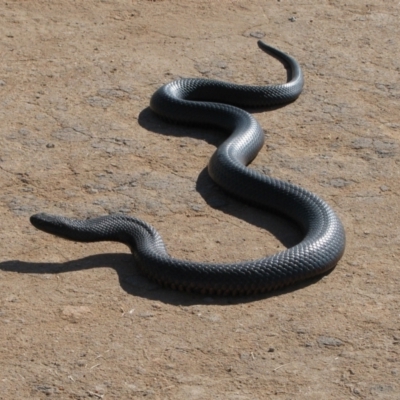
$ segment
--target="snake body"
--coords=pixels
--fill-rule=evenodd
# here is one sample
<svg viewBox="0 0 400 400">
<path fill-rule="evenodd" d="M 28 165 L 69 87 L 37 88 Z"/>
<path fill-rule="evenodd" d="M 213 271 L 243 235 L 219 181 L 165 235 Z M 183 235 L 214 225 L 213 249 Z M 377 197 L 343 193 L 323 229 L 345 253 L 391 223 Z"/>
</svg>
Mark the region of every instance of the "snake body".
<svg viewBox="0 0 400 400">
<path fill-rule="evenodd" d="M 263 146 L 264 134 L 258 122 L 247 112 L 235 106 L 246 107 L 273 106 L 293 101 L 300 95 L 303 85 L 303 76 L 300 66 L 294 58 L 259 41 L 259 47 L 288 65 L 291 76 L 286 84 L 262 86 L 247 86 L 206 79 L 180 79 L 167 84 L 158 89 L 151 98 L 150 106 L 153 111 L 163 118 L 182 123 L 213 125 L 229 133 L 229 137 L 218 148 L 211 158 L 208 166 L 209 176 L 226 191 L 236 197 L 255 206 L 282 213 L 297 223 L 304 232 L 304 239 L 294 246 L 271 256 L 255 260 L 227 264 L 196 262 L 176 259 L 169 256 L 160 236 L 154 228 L 142 220 L 124 215 L 110 215 L 82 221 L 42 213 L 31 216 L 31 223 L 39 229 L 73 241 L 89 242 L 109 240 L 124 243 L 130 247 L 136 264 L 145 275 L 163 285 L 174 289 L 213 294 L 250 294 L 270 291 L 323 273 L 333 268 L 344 253 L 345 233 L 341 222 L 331 207 L 316 195 L 298 186 L 262 174 L 247 167 Z"/>
</svg>

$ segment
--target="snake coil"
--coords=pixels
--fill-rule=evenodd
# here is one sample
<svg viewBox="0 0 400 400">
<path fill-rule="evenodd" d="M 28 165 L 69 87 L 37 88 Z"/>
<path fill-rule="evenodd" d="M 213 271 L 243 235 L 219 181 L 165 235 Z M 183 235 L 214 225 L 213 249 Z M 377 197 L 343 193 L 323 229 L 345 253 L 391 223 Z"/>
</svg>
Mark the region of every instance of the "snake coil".
<svg viewBox="0 0 400 400">
<path fill-rule="evenodd" d="M 164 85 L 153 94 L 150 104 L 151 109 L 160 116 L 181 123 L 213 125 L 231 134 L 218 148 L 210 159 L 208 170 L 212 179 L 227 192 L 257 207 L 280 212 L 296 222 L 304 232 L 304 239 L 294 246 L 271 256 L 255 260 L 228 264 L 195 262 L 176 259 L 169 256 L 160 236 L 152 226 L 138 219 L 123 215 L 111 215 L 82 221 L 41 213 L 32 216 L 30 220 L 36 228 L 67 239 L 81 242 L 108 241 L 122 242 L 130 247 L 136 264 L 145 275 L 163 285 L 174 289 L 213 294 L 251 294 L 273 290 L 323 273 L 333 268 L 344 253 L 345 233 L 341 222 L 333 210 L 316 195 L 298 186 L 259 173 L 246 166 L 256 157 L 264 142 L 264 134 L 259 124 L 248 112 L 234 106 L 249 107 L 273 106 L 292 102 L 300 95 L 303 85 L 303 76 L 300 66 L 294 58 L 260 41 L 258 47 L 288 65 L 291 76 L 286 84 L 262 86 L 247 86 L 206 79 L 180 79 Z"/>
</svg>

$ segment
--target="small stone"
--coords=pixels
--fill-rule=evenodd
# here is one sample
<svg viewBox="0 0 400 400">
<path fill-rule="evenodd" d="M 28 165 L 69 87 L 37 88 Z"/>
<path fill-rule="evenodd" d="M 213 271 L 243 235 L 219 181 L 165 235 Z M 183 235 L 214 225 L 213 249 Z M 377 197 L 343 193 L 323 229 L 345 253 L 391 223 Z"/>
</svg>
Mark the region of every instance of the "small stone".
<svg viewBox="0 0 400 400">
<path fill-rule="evenodd" d="M 53 148 L 56 146 L 52 143 L 47 143 L 46 146 L 46 148 Z"/>
<path fill-rule="evenodd" d="M 220 69 L 225 69 L 227 68 L 227 64 L 223 61 L 221 61 L 217 63 L 217 67 L 222 68 Z"/>
<path fill-rule="evenodd" d="M 293 16 L 289 18 L 290 23 L 291 22 L 295 22 L 296 21 L 296 17 L 294 16 Z"/>
<path fill-rule="evenodd" d="M 344 343 L 340 340 L 336 338 L 323 336 L 320 336 L 317 340 L 318 344 L 321 345 L 328 347 L 338 347 L 344 345 Z"/>
<path fill-rule="evenodd" d="M 91 311 L 89 307 L 85 306 L 67 306 L 63 308 L 62 313 L 62 317 L 71 321 L 72 322 L 76 322 L 81 319 L 86 314 L 91 313 Z"/>
<path fill-rule="evenodd" d="M 202 74 L 206 74 L 210 73 L 211 70 L 209 66 L 207 65 L 205 65 L 195 64 L 195 68 Z"/>
<path fill-rule="evenodd" d="M 250 35 L 252 37 L 260 39 L 264 37 L 265 37 L 265 33 L 261 31 L 253 31 L 255 32 L 250 32 L 249 36 Z"/>
<path fill-rule="evenodd" d="M 18 133 L 23 136 L 26 136 L 30 135 L 31 132 L 27 129 L 26 128 L 22 128 L 20 129 L 19 129 Z"/>
<path fill-rule="evenodd" d="M 139 391 L 137 386 L 133 384 L 131 384 L 125 383 L 126 387 L 133 391 Z"/>
<path fill-rule="evenodd" d="M 49 396 L 55 392 L 55 388 L 54 388 L 50 386 L 42 385 L 38 385 L 37 387 L 36 385 L 36 390 L 40 391 Z"/>
<path fill-rule="evenodd" d="M 341 178 L 336 178 L 338 179 L 333 179 L 329 181 L 330 186 L 332 186 L 336 188 L 341 188 L 346 186 L 350 184 L 350 182 L 346 180 Z"/>
<path fill-rule="evenodd" d="M 141 313 L 140 313 L 137 315 L 141 318 L 152 318 L 154 315 L 154 313 L 150 312 L 143 312 Z"/>
<path fill-rule="evenodd" d="M 18 301 L 18 300 L 17 296 L 13 295 L 9 295 L 11 296 L 6 297 L 6 301 L 13 303 Z"/>
</svg>

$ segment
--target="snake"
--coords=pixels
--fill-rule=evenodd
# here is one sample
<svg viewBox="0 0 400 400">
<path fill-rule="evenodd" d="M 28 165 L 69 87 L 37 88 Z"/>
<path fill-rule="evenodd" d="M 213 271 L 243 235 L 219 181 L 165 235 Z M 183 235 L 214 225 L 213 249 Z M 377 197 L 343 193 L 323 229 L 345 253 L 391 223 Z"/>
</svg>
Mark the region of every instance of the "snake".
<svg viewBox="0 0 400 400">
<path fill-rule="evenodd" d="M 249 295 L 268 292 L 323 274 L 334 268 L 344 253 L 345 245 L 345 233 L 343 225 L 336 213 L 324 200 L 302 187 L 264 174 L 248 166 L 264 145 L 264 133 L 259 123 L 247 110 L 257 107 L 272 107 L 294 102 L 302 92 L 304 80 L 300 65 L 293 57 L 258 40 L 260 49 L 282 62 L 287 67 L 288 77 L 286 83 L 261 86 L 229 83 L 217 80 L 198 78 L 182 78 L 163 85 L 151 96 L 150 107 L 158 116 L 172 122 L 193 125 L 210 125 L 226 132 L 227 136 L 211 157 L 208 164 L 208 174 L 214 182 L 230 195 L 252 206 L 281 214 L 296 223 L 304 234 L 298 243 L 277 253 L 258 259 L 226 263 L 193 261 L 174 258 L 169 255 L 161 237 L 154 227 L 140 219 L 124 214 L 114 214 L 81 220 L 43 213 L 32 215 L 30 221 L 38 229 L 65 239 L 81 242 L 114 241 L 126 244 L 132 252 L 134 263 L 144 275 L 163 286 L 181 291 L 220 295 Z"/>
</svg>

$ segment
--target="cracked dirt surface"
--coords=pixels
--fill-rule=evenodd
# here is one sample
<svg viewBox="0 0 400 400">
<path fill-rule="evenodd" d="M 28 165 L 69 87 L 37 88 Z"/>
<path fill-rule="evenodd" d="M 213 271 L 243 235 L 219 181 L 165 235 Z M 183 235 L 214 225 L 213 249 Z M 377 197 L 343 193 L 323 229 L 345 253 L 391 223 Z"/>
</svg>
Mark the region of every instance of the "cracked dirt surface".
<svg viewBox="0 0 400 400">
<path fill-rule="evenodd" d="M 142 0 L 33 1 L 9 0 L 0 4 L 0 186 L 1 237 L 0 282 L 0 399 L 89 398 L 118 399 L 136 398 L 161 399 L 400 399 L 400 353 L 399 258 L 400 254 L 399 175 L 400 32 L 398 2 L 379 0 L 361 1 L 327 0 L 323 1 L 199 0 L 148 1 Z M 299 184 L 320 195 L 336 209 L 346 227 L 347 251 L 331 275 L 262 297 L 215 298 L 177 293 L 162 289 L 138 274 L 126 247 L 114 243 L 80 244 L 64 241 L 35 230 L 29 223 L 29 215 L 43 211 L 81 218 L 119 212 L 137 216 L 157 227 L 172 255 L 186 259 L 232 261 L 259 257 L 299 241 L 299 231 L 288 221 L 234 201 L 214 186 L 204 170 L 211 154 L 223 138 L 218 131 L 175 126 L 159 120 L 147 108 L 152 93 L 164 83 L 178 77 L 209 77 L 241 83 L 276 83 L 287 78 L 282 65 L 259 51 L 255 43 L 258 37 L 292 55 L 300 61 L 305 75 L 305 90 L 296 102 L 273 111 L 257 112 L 256 117 L 266 132 L 266 144 L 252 165 L 255 169 Z"/>
</svg>

